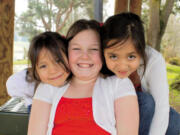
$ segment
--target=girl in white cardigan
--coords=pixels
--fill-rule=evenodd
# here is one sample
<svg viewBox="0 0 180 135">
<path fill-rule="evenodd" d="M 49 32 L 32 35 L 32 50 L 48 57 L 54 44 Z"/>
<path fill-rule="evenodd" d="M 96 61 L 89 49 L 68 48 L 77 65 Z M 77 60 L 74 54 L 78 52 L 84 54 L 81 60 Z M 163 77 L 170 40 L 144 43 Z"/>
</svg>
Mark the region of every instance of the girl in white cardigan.
<svg viewBox="0 0 180 135">
<path fill-rule="evenodd" d="M 166 73 L 166 66 L 165 61 L 161 54 L 154 49 L 149 46 L 145 46 L 144 28 L 140 17 L 132 13 L 121 13 L 108 18 L 105 22 L 103 26 L 103 42 L 105 59 L 107 66 L 116 76 L 120 78 L 124 78 L 129 77 L 133 83 L 137 90 L 140 112 L 140 123 L 139 134 L 142 135 L 179 135 L 180 131 L 180 115 L 174 110 L 169 108 L 169 91 Z M 168 117 L 170 113 L 170 118 Z"/>
<path fill-rule="evenodd" d="M 44 134 L 53 135 L 61 134 L 70 135 L 80 135 L 84 134 L 89 135 L 95 134 L 98 135 L 138 135 L 138 123 L 139 119 L 138 114 L 138 107 L 136 94 L 132 82 L 127 78 L 123 79 L 119 79 L 116 77 L 111 77 L 103 78 L 100 72 L 102 65 L 101 45 L 100 34 L 100 26 L 96 21 L 90 20 L 79 20 L 72 25 L 68 31 L 67 38 L 69 42 L 68 49 L 69 66 L 73 74 L 71 80 L 63 86 L 56 85 L 57 87 L 47 84 L 41 83 L 37 89 L 33 100 L 32 109 L 28 131 L 28 135 L 46 135 Z M 43 108 L 47 108 L 44 111 Z M 51 107 L 51 112 L 49 111 Z"/>
</svg>

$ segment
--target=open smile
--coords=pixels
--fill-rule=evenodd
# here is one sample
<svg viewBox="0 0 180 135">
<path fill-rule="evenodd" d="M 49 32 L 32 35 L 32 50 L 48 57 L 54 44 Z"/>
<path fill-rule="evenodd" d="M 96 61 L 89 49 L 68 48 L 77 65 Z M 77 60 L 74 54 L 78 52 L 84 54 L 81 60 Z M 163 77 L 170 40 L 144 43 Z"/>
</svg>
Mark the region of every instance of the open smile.
<svg viewBox="0 0 180 135">
<path fill-rule="evenodd" d="M 77 64 L 79 66 L 77 67 L 84 68 L 90 68 L 94 65 L 93 64 L 81 63 Z"/>
</svg>

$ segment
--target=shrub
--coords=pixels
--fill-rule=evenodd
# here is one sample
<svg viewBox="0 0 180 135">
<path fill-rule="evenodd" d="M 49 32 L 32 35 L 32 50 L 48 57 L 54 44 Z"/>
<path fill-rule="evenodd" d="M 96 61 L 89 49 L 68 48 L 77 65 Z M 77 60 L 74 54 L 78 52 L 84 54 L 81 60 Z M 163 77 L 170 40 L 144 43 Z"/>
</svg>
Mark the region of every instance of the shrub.
<svg viewBox="0 0 180 135">
<path fill-rule="evenodd" d="M 180 73 L 173 81 L 170 86 L 172 90 L 173 89 L 180 91 Z"/>
<path fill-rule="evenodd" d="M 180 58 L 176 57 L 173 57 L 169 59 L 169 62 L 170 64 L 180 66 Z"/>
</svg>

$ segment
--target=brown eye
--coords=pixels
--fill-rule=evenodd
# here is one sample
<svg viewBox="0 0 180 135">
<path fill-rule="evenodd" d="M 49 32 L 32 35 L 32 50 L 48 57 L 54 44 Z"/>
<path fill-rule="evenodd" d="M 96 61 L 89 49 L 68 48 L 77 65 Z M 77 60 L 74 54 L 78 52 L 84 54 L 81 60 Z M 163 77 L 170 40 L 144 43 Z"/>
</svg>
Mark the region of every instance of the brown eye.
<svg viewBox="0 0 180 135">
<path fill-rule="evenodd" d="M 137 56 L 131 55 L 127 57 L 129 58 L 127 59 L 132 60 L 136 58 L 136 57 Z"/>
<path fill-rule="evenodd" d="M 45 65 L 40 65 L 39 67 L 40 69 L 48 67 Z"/>
<path fill-rule="evenodd" d="M 115 55 L 111 55 L 108 57 L 112 60 L 116 60 L 117 58 L 117 56 Z"/>
</svg>

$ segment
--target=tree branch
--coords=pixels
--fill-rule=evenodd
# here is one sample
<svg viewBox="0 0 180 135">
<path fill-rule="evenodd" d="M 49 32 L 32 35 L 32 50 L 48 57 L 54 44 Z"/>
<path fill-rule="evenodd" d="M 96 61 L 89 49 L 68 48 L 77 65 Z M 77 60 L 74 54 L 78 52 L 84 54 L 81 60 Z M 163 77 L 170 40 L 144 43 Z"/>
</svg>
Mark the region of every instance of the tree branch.
<svg viewBox="0 0 180 135">
<path fill-rule="evenodd" d="M 56 32 L 58 32 L 64 25 L 70 14 L 71 13 L 74 2 L 72 1 L 67 11 L 66 10 L 66 15 L 64 21 L 60 24 L 62 25 L 57 25 L 56 28 Z"/>
<path fill-rule="evenodd" d="M 56 30 L 57 30 L 59 25 L 61 16 L 65 13 L 66 13 L 69 8 L 66 8 L 66 10 L 62 11 L 59 9 L 56 17 Z"/>
<path fill-rule="evenodd" d="M 164 7 L 161 13 L 160 21 L 160 25 L 161 29 L 160 30 L 160 34 L 163 35 L 168 21 L 170 14 L 171 14 L 174 3 L 174 0 L 166 0 L 165 6 Z"/>
</svg>

